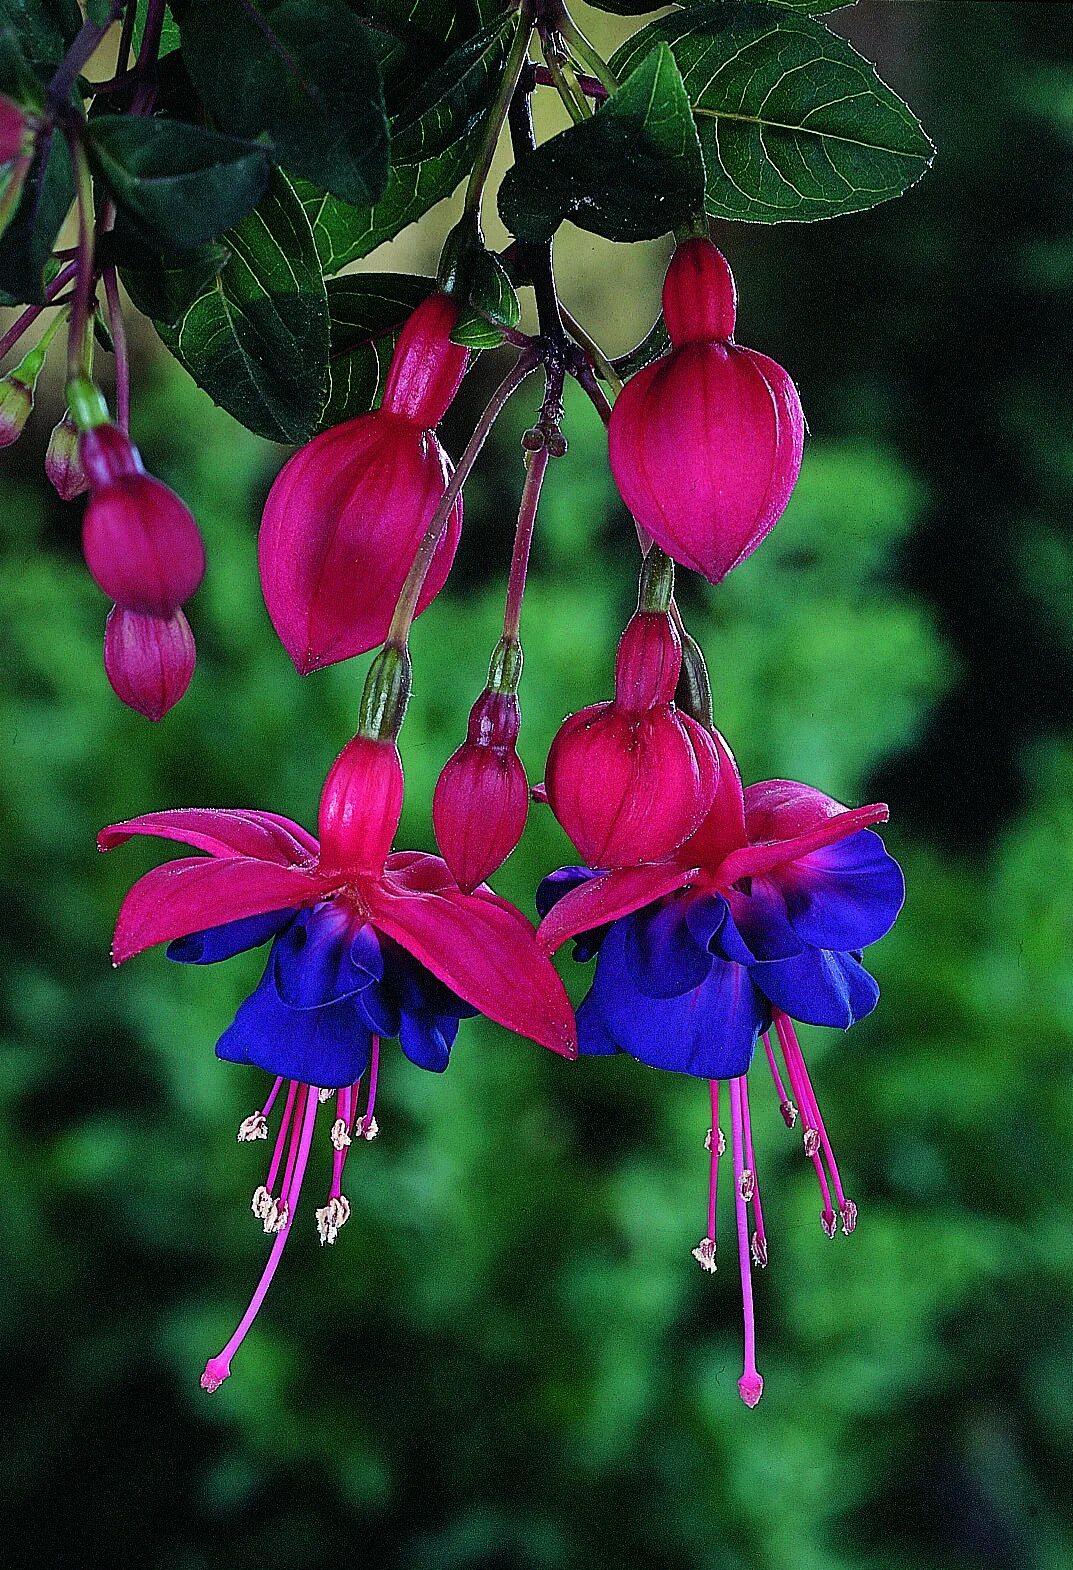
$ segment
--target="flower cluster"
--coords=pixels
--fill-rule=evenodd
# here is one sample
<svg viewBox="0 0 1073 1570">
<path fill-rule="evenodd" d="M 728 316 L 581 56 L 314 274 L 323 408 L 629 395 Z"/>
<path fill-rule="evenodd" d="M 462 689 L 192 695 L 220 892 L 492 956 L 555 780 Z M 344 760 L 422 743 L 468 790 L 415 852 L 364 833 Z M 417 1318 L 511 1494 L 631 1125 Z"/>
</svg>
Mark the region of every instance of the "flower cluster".
<svg viewBox="0 0 1073 1570">
<path fill-rule="evenodd" d="M 741 1398 L 754 1406 L 763 1388 L 756 1361 L 752 1273 L 768 1261 L 747 1080 L 760 1041 L 786 1123 L 802 1122 L 805 1151 L 817 1174 L 827 1235 L 856 1224 L 795 1030 L 795 1021 L 846 1029 L 874 1009 L 879 991 L 861 955 L 890 929 L 903 899 L 902 875 L 877 834 L 886 806 L 846 807 L 808 786 L 778 779 L 743 788 L 732 751 L 713 723 L 707 669 L 674 598 L 674 561 L 718 581 L 759 544 L 785 508 L 801 462 L 803 422 L 795 388 L 780 366 L 733 341 L 735 294 L 728 263 L 708 240 L 692 236 L 675 250 L 663 294 L 671 349 L 628 383 L 609 413 L 611 467 L 644 544 L 637 605 L 617 648 L 613 696 L 566 718 L 549 748 L 543 785 L 530 790 L 520 755 L 521 606 L 541 487 L 550 458 L 561 455 L 562 357 L 546 360 L 545 402 L 525 441 L 525 471 L 501 635 L 461 744 L 444 765 L 431 808 L 442 856 L 393 849 L 405 790 L 398 743 L 411 683 L 408 629 L 447 580 L 462 524 L 461 490 L 493 418 L 541 356 L 525 346 L 454 469 L 434 432 L 466 372 L 469 351 L 452 341 L 459 309 L 448 288 L 432 292 L 400 332 L 379 409 L 320 434 L 286 463 L 268 496 L 258 549 L 265 600 L 279 636 L 302 674 L 383 644 L 366 679 L 356 732 L 332 766 L 321 794 L 318 838 L 275 812 L 200 808 L 145 813 L 101 832 L 105 851 L 138 834 L 171 837 L 198 853 L 156 868 L 134 884 L 119 913 L 113 952 L 116 964 L 157 943 L 181 964 L 215 964 L 256 946 L 268 949 L 263 975 L 217 1043 L 217 1056 L 270 1076 L 263 1103 L 240 1124 L 239 1141 L 265 1140 L 280 1108 L 271 1155 L 250 1207 L 273 1241 L 264 1272 L 230 1341 L 207 1363 L 202 1382 L 211 1391 L 226 1379 L 276 1270 L 297 1212 L 323 1104 L 331 1160 L 327 1191 L 314 1216 L 321 1242 L 333 1243 L 351 1214 L 343 1177 L 354 1143 L 374 1137 L 382 1047 L 393 1040 L 418 1068 L 445 1071 L 462 1020 L 478 1013 L 566 1058 L 616 1054 L 707 1081 L 709 1167 L 705 1234 L 692 1252 L 705 1271 L 716 1270 L 719 1166 L 728 1148 L 719 1113 L 726 1099 L 745 1330 Z M 175 496 L 143 473 L 136 451 L 112 423 L 83 428 L 73 452 L 90 488 L 83 542 L 92 575 L 114 601 L 105 650 L 113 686 L 145 712 L 163 712 L 190 674 L 174 632 L 204 567 L 196 524 Z M 536 894 L 539 928 L 486 885 L 523 836 L 531 794 L 549 807 L 584 861 L 547 875 Z M 596 962 L 590 988 L 575 1014 L 550 957 L 571 938 L 578 963 Z"/>
</svg>

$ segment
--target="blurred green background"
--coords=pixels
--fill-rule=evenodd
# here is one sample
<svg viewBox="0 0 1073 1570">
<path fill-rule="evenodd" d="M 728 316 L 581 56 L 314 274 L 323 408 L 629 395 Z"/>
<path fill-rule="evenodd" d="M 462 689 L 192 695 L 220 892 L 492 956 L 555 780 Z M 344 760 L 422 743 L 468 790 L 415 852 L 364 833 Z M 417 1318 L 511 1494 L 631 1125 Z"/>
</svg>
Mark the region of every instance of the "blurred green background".
<svg viewBox="0 0 1073 1570">
<path fill-rule="evenodd" d="M 191 502 L 207 536 L 211 570 L 191 609 L 200 658 L 190 695 L 155 729 L 111 698 L 99 663 L 104 606 L 78 557 L 79 507 L 54 500 L 39 467 L 58 403 L 48 392 L 0 478 L 4 918 L 0 1331 L 8 1364 L 3 1566 L 377 1566 L 387 1570 L 602 1570 L 614 1566 L 747 1570 L 1059 1570 L 1073 1563 L 1071 1514 L 1073 870 L 1073 7 L 1058 3 L 864 3 L 834 19 L 920 111 L 941 152 L 931 175 L 903 201 L 836 224 L 720 232 L 740 284 L 740 340 L 776 356 L 797 377 L 812 431 L 798 492 L 774 536 L 719 592 L 683 583 L 682 599 L 712 663 L 717 713 L 749 778 L 800 777 L 847 801 L 886 795 L 911 894 L 897 931 L 872 953 L 884 1000 L 847 1038 L 812 1030 L 805 1045 L 860 1223 L 852 1239 L 825 1240 L 811 1171 L 758 1072 L 754 1101 L 772 1263 L 756 1280 L 764 1399 L 752 1413 L 739 1404 L 740 1307 L 734 1268 L 704 1277 L 688 1256 L 704 1225 L 706 1089 L 622 1059 L 567 1065 L 485 1024 L 464 1025 L 447 1075 L 422 1075 L 392 1050 L 382 1073 L 379 1141 L 353 1152 L 346 1176 L 354 1215 L 333 1250 L 318 1247 L 309 1207 L 230 1383 L 209 1399 L 197 1378 L 243 1309 L 266 1249 L 248 1208 L 265 1147 L 235 1145 L 236 1123 L 262 1099 L 259 1076 L 215 1061 L 213 1042 L 260 970 L 257 954 L 197 973 L 148 954 L 116 974 L 107 963 L 110 926 L 124 888 L 163 852 L 135 843 L 101 860 L 92 846 L 99 825 L 157 806 L 218 804 L 272 807 L 312 824 L 322 774 L 352 726 L 365 660 L 299 681 L 272 633 L 258 591 L 254 544 L 259 508 L 284 453 L 245 434 L 139 335 L 134 428 L 148 463 Z M 608 693 L 613 646 L 635 592 L 628 524 L 611 488 L 599 423 L 577 397 L 569 405 L 570 452 L 548 479 L 526 611 L 523 752 L 533 780 L 562 714 Z M 467 525 L 452 583 L 417 628 L 415 698 L 402 740 L 409 784 L 404 843 L 431 848 L 429 801 L 438 768 L 457 743 L 495 636 L 534 384 L 517 397 L 467 490 Z M 562 293 L 617 352 L 641 336 L 654 314 L 666 246 L 617 250 L 569 230 L 559 251 Z M 495 882 L 526 909 L 542 872 L 570 857 L 546 810 L 535 809 L 523 846 Z M 486 356 L 444 427 L 455 453 L 498 370 Z M 427 271 L 449 213 L 372 260 Z"/>
</svg>

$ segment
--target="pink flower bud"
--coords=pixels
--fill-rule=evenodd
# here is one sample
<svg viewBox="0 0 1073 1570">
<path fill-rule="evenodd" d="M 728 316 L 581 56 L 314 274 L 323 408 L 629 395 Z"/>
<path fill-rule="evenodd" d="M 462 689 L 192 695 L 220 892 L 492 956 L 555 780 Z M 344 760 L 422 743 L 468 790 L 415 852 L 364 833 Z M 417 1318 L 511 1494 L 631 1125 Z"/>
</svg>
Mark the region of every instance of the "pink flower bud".
<svg viewBox="0 0 1073 1570">
<path fill-rule="evenodd" d="M 200 587 L 205 568 L 204 546 L 195 519 L 180 498 L 161 482 L 144 473 L 136 447 L 115 427 L 106 425 L 82 433 L 77 450 L 92 492 L 83 523 L 83 553 L 92 576 L 105 593 L 126 609 L 167 618 Z"/>
<path fill-rule="evenodd" d="M 431 429 L 456 393 L 469 353 L 448 340 L 458 309 L 442 295 L 433 295 L 414 312 L 403 330 L 389 369 L 382 408 L 321 433 L 291 458 L 278 475 L 266 503 L 259 540 L 259 565 L 264 598 L 274 626 L 300 675 L 364 652 L 385 640 L 395 603 L 422 537 L 442 499 L 451 471 L 450 461 Z M 462 523 L 462 497 L 457 498 L 423 584 L 417 611 L 425 609 L 443 586 L 452 564 Z"/>
<path fill-rule="evenodd" d="M 484 690 L 470 712 L 467 739 L 447 761 L 437 783 L 433 801 L 433 822 L 439 847 L 460 888 L 467 893 L 486 880 L 508 857 L 520 841 L 528 813 L 528 781 L 515 747 L 521 719 L 517 695 Z"/>
<path fill-rule="evenodd" d="M 122 702 L 154 722 L 158 721 L 184 696 L 194 671 L 196 655 L 194 639 L 188 622 L 180 609 L 168 617 L 143 614 L 117 606 L 110 611 L 106 622 L 104 642 L 104 664 L 109 683 Z"/>
<path fill-rule="evenodd" d="M 0 380 L 0 448 L 8 446 L 15 442 L 21 434 L 33 407 L 33 387 L 16 377 L 10 376 Z"/>
<path fill-rule="evenodd" d="M 800 469 L 804 432 L 803 415 L 794 382 L 776 362 L 731 341 L 735 315 L 734 285 L 727 262 L 709 241 L 695 238 L 677 247 L 664 284 L 664 315 L 673 344 L 670 352 L 634 376 L 616 402 L 609 426 L 609 457 L 617 486 L 634 517 L 669 555 L 717 583 L 756 548 L 784 511 Z"/>
<path fill-rule="evenodd" d="M 438 425 L 458 390 L 468 364 L 469 350 L 451 342 L 450 335 L 458 319 L 458 305 L 442 293 L 432 293 L 412 314 L 402 329 L 387 375 L 381 408 L 406 419 L 423 429 L 431 429 Z"/>
<path fill-rule="evenodd" d="M 545 775 L 547 798 L 558 820 L 589 866 L 608 868 L 658 860 L 672 853 L 702 822 L 715 796 L 720 771 L 713 741 L 702 727 L 675 709 L 672 699 L 681 664 L 681 644 L 666 614 L 638 611 L 622 636 L 616 662 L 615 702 L 593 705 L 566 719 L 553 742 Z"/>
<path fill-rule="evenodd" d="M 6 164 L 12 161 L 24 151 L 29 124 L 26 114 L 20 105 L 5 96 L 0 95 L 0 164 Z"/>
<path fill-rule="evenodd" d="M 322 792 L 319 817 L 321 868 L 352 870 L 356 872 L 381 872 L 400 820 L 403 800 L 403 775 L 398 749 L 393 741 L 357 736 L 348 742 L 330 769 Z"/>
<path fill-rule="evenodd" d="M 51 434 L 45 457 L 45 471 L 47 477 L 63 501 L 72 501 L 89 488 L 89 481 L 78 454 L 79 437 L 76 425 L 68 412 L 56 425 Z"/>
</svg>

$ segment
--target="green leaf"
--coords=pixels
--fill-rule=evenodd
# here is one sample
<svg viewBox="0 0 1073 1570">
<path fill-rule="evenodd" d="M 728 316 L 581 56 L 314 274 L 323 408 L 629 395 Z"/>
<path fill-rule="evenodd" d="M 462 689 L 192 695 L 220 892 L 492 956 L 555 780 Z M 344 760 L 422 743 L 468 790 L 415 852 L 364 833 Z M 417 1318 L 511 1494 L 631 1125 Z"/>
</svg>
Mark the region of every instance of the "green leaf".
<svg viewBox="0 0 1073 1570">
<path fill-rule="evenodd" d="M 707 0 L 644 28 L 620 49 L 611 63 L 618 72 L 628 70 L 657 42 L 671 46 L 693 106 L 707 170 L 707 211 L 715 217 L 765 222 L 826 218 L 863 210 L 903 193 L 920 178 L 933 158 L 934 147 L 910 110 L 851 46 L 815 20 L 777 4 L 733 4 L 723 0 Z"/>
<path fill-rule="evenodd" d="M 330 396 L 321 416 L 320 428 L 324 429 L 368 411 L 378 403 L 382 394 L 384 377 L 403 323 L 436 286 L 435 279 L 408 275 L 364 273 L 331 280 L 326 288 L 330 321 Z"/>
<path fill-rule="evenodd" d="M 21 303 L 41 303 L 44 298 L 45 274 L 61 226 L 74 200 L 74 182 L 69 150 L 62 133 L 54 131 L 42 140 L 24 186 L 21 200 L 13 218 L 0 239 L 0 289 L 11 301 Z"/>
<path fill-rule="evenodd" d="M 613 360 L 612 365 L 622 379 L 627 380 L 668 351 L 671 347 L 670 338 L 661 313 L 643 340 L 631 350 Z"/>
<path fill-rule="evenodd" d="M 172 14 L 171 5 L 166 5 L 162 23 L 159 53 L 161 58 L 179 49 L 181 45 L 181 38 L 178 25 Z M 135 58 L 141 46 L 144 35 L 146 16 L 146 10 L 141 6 L 135 20 L 132 43 L 132 54 Z"/>
<path fill-rule="evenodd" d="M 250 211 L 264 192 L 268 178 L 268 165 L 263 148 L 183 122 L 158 118 L 108 115 L 90 119 L 88 145 L 91 161 L 121 209 L 151 239 L 165 246 L 191 248 L 215 238 Z"/>
<path fill-rule="evenodd" d="M 277 172 L 259 206 L 223 237 L 231 258 L 174 326 L 158 321 L 159 335 L 202 388 L 217 402 L 250 430 L 281 442 L 301 442 L 315 430 L 326 394 L 329 337 L 327 300 L 312 234 L 302 206 L 285 176 Z"/>
<path fill-rule="evenodd" d="M 454 342 L 475 349 L 494 348 L 504 340 L 500 327 L 516 328 L 521 316 L 520 303 L 506 270 L 498 257 L 485 249 L 469 259 L 468 304 L 461 313 L 451 336 Z"/>
<path fill-rule="evenodd" d="M 349 0 L 349 8 L 369 23 L 369 39 L 379 62 L 389 116 L 395 115 L 459 44 L 479 30 L 501 7 L 483 5 L 472 0 L 456 4 L 448 0 L 408 0 L 404 6 L 397 0 Z"/>
<path fill-rule="evenodd" d="M 82 18 L 75 0 L 0 0 L 0 32 L 10 29 L 19 42 L 24 58 L 35 64 L 56 67 L 81 26 Z"/>
<path fill-rule="evenodd" d="M 422 86 L 420 90 L 392 124 L 391 141 L 392 163 L 397 166 L 416 163 L 443 154 L 465 136 L 490 108 L 496 92 L 518 22 L 516 18 L 501 18 L 465 41 Z"/>
<path fill-rule="evenodd" d="M 361 204 L 376 202 L 384 192 L 389 170 L 388 130 L 378 62 L 365 26 L 341 0 L 230 0 L 190 0 L 180 21 L 184 57 L 191 76 L 211 113 L 224 130 L 249 138 L 268 135 L 279 163 L 346 202 Z"/>
<path fill-rule="evenodd" d="M 591 118 L 566 130 L 518 161 L 505 177 L 499 192 L 499 210 L 510 231 L 525 242 L 546 240 L 566 217 L 582 228 L 615 240 L 639 240 L 660 236 L 697 215 L 703 207 L 704 169 L 696 130 L 681 77 L 670 50 L 660 43 Z"/>
<path fill-rule="evenodd" d="M 231 254 L 226 245 L 214 242 L 189 253 L 158 258 L 154 265 L 124 267 L 121 272 L 123 284 L 137 309 L 155 321 L 170 326 L 176 325 L 198 298 L 209 290 L 230 259 Z"/>
<path fill-rule="evenodd" d="M 371 208 L 348 205 L 302 181 L 295 182 L 313 230 L 324 274 L 333 274 L 352 261 L 365 256 L 422 217 L 431 207 L 454 191 L 471 166 L 479 134 L 479 125 L 466 138 L 441 156 L 416 165 L 392 169 L 384 197 Z"/>
</svg>

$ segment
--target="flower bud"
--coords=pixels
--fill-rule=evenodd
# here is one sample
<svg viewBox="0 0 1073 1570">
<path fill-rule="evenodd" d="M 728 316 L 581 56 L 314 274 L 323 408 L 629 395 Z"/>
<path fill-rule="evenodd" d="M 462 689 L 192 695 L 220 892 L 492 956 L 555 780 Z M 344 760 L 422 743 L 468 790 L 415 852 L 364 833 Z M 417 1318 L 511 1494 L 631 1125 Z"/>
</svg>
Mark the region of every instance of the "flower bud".
<svg viewBox="0 0 1073 1570">
<path fill-rule="evenodd" d="M 804 420 L 795 386 L 786 372 L 771 359 L 732 342 L 735 313 L 734 283 L 725 260 L 709 240 L 691 239 L 676 248 L 664 285 L 664 313 L 673 348 L 633 377 L 616 402 L 609 425 L 609 458 L 619 492 L 640 525 L 675 559 L 717 583 L 754 550 L 782 514 L 798 476 L 803 448 Z"/>
<path fill-rule="evenodd" d="M 177 610 L 169 617 L 143 614 L 116 606 L 110 612 L 106 622 L 104 642 L 104 664 L 109 683 L 122 702 L 154 722 L 159 721 L 184 695 L 194 671 L 196 654 L 192 632 L 182 610 Z"/>
<path fill-rule="evenodd" d="M 89 489 L 89 481 L 79 457 L 79 439 L 77 426 L 68 412 L 56 425 L 51 434 L 45 457 L 45 471 L 48 479 L 62 500 L 71 501 Z"/>
<path fill-rule="evenodd" d="M 466 740 L 447 761 L 437 783 L 433 801 L 433 824 L 442 854 L 462 891 L 471 892 L 504 862 L 518 844 L 524 829 L 528 810 L 528 781 L 515 747 L 520 725 L 520 710 L 516 693 L 485 690 L 471 709 Z"/>
<path fill-rule="evenodd" d="M 403 327 L 389 368 L 381 407 L 423 429 L 431 429 L 439 424 L 458 390 L 468 365 L 469 349 L 451 342 L 450 335 L 458 320 L 459 310 L 457 302 L 436 291 L 418 306 Z"/>
<path fill-rule="evenodd" d="M 15 442 L 21 434 L 33 407 L 33 388 L 18 377 L 10 375 L 0 380 L 0 448 L 8 446 Z"/>
<path fill-rule="evenodd" d="M 105 593 L 126 609 L 167 618 L 198 589 L 205 571 L 204 549 L 199 530 L 189 510 L 169 488 L 146 474 L 131 476 L 94 492 L 85 512 L 82 540 L 84 556 L 92 576 Z"/>
<path fill-rule="evenodd" d="M 403 800 L 403 774 L 398 750 L 393 740 L 380 740 L 357 735 L 345 746 L 329 772 L 320 798 L 319 831 L 322 868 L 347 869 L 357 872 L 377 872 L 382 869 L 400 820 Z"/>
<path fill-rule="evenodd" d="M 417 309 L 404 327 L 389 369 L 382 408 L 322 432 L 291 458 L 278 475 L 265 506 L 258 549 L 262 590 L 272 622 L 300 675 L 364 652 L 385 640 L 395 604 L 421 540 L 444 496 L 452 465 L 432 430 L 458 389 L 469 352 L 449 342 L 458 307 L 444 296 L 435 293 Z M 443 586 L 452 565 L 462 523 L 461 496 L 451 510 L 422 587 L 416 613 L 426 608 Z"/>
<path fill-rule="evenodd" d="M 670 854 L 699 827 L 710 807 L 718 784 L 718 761 L 713 742 L 704 728 L 676 710 L 672 701 L 681 666 L 681 645 L 667 614 L 639 610 L 621 638 L 616 663 L 616 697 L 613 703 L 596 704 L 566 719 L 553 742 L 545 775 L 547 798 L 558 820 L 589 866 L 605 868 L 658 860 Z"/>
</svg>

